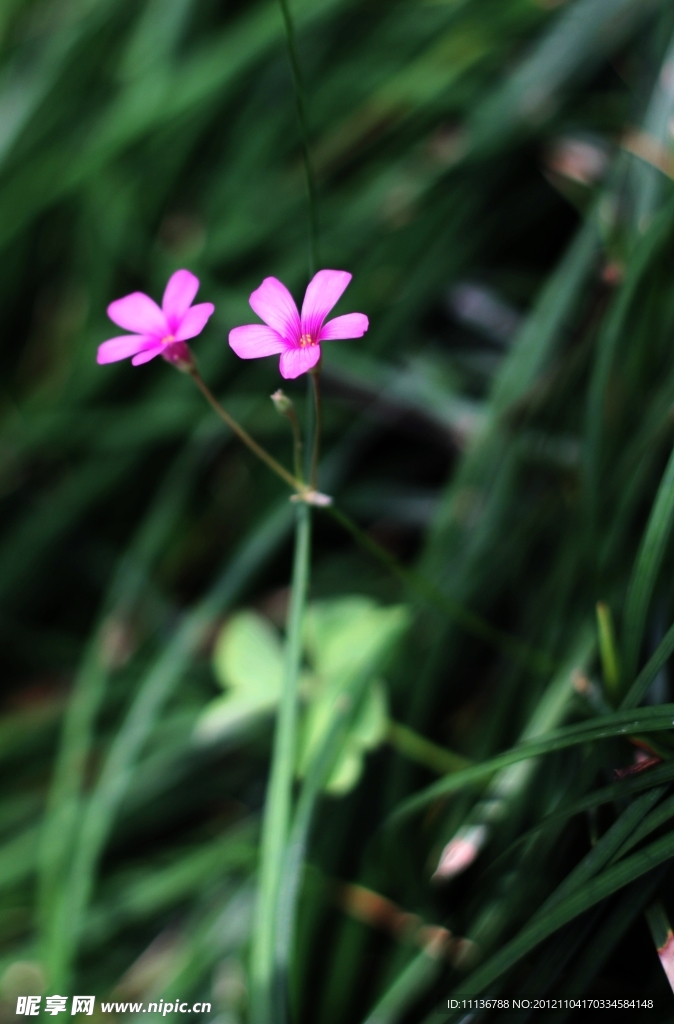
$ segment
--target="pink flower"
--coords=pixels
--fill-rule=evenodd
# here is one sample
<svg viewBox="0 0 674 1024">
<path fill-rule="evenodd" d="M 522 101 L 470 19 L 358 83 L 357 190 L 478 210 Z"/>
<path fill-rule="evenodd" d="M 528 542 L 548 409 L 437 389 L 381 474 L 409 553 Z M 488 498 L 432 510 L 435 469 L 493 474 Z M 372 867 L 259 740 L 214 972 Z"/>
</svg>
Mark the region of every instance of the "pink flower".
<svg viewBox="0 0 674 1024">
<path fill-rule="evenodd" d="M 250 296 L 250 304 L 253 310 L 265 323 L 235 327 L 229 334 L 229 345 L 240 358 L 248 359 L 280 354 L 280 373 L 286 379 L 295 378 L 315 367 L 321 357 L 320 343 L 324 341 L 362 337 L 369 327 L 368 317 L 360 313 L 351 313 L 337 317 L 325 323 L 325 318 L 337 302 L 353 277 L 349 272 L 325 269 L 318 272 L 308 285 L 300 315 L 289 291 L 278 279 L 268 276 Z"/>
<path fill-rule="evenodd" d="M 191 304 L 199 288 L 199 279 L 187 270 L 181 269 L 172 274 L 165 289 L 161 309 L 147 294 L 135 292 L 112 302 L 106 311 L 112 322 L 132 333 L 105 341 L 98 347 L 97 362 L 105 365 L 131 356 L 133 366 L 140 365 L 159 355 L 174 363 L 192 363 L 192 357 L 185 342 L 201 333 L 214 310 L 213 303 Z"/>
</svg>

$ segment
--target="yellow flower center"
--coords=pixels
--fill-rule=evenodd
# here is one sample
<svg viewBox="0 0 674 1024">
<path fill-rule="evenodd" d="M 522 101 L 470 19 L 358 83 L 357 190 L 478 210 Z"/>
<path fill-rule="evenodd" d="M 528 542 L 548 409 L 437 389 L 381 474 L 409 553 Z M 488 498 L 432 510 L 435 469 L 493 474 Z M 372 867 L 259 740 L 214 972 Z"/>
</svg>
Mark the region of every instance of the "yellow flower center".
<svg viewBox="0 0 674 1024">
<path fill-rule="evenodd" d="M 300 339 L 300 347 L 304 347 L 311 346 L 315 344 L 315 342 L 311 334 L 303 334 Z"/>
<path fill-rule="evenodd" d="M 171 344 L 175 342 L 175 337 L 172 335 L 168 335 L 163 338 L 162 339 L 162 344 L 167 345 Z"/>
</svg>

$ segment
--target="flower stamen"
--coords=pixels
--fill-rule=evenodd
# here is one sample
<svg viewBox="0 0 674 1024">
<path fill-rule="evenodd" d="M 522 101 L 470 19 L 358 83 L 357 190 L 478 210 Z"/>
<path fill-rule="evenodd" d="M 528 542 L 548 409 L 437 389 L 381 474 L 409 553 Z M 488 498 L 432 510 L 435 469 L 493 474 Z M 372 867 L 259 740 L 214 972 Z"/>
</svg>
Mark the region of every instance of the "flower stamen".
<svg viewBox="0 0 674 1024">
<path fill-rule="evenodd" d="M 312 335 L 307 333 L 308 334 L 302 334 L 300 338 L 300 347 L 305 348 L 303 347 L 312 346 L 316 344 L 316 343 Z"/>
</svg>

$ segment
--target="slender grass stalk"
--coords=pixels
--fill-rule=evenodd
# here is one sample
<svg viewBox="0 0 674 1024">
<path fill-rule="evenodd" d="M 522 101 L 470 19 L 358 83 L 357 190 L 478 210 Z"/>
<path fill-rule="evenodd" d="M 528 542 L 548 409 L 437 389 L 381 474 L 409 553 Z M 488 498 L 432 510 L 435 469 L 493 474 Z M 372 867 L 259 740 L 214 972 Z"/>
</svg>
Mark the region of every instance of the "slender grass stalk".
<svg viewBox="0 0 674 1024">
<path fill-rule="evenodd" d="M 283 876 L 279 890 L 278 913 L 274 952 L 275 958 L 277 1006 L 277 1024 L 284 1024 L 287 1018 L 288 986 L 288 977 L 292 960 L 297 906 L 304 862 L 314 812 L 323 786 L 334 763 L 335 753 L 345 725 L 353 709 L 349 700 L 342 700 L 334 715 L 329 731 L 311 764 L 298 799 L 283 863 Z"/>
<path fill-rule="evenodd" d="M 297 509 L 295 544 L 283 682 L 273 749 L 271 770 L 263 822 L 258 895 L 251 956 L 251 1007 L 253 1024 L 270 1024 L 279 1018 L 275 957 L 279 894 L 291 818 L 292 788 L 295 767 L 298 687 L 302 647 L 302 629 L 307 597 L 310 566 L 310 511 L 306 503 L 300 503 Z"/>
<path fill-rule="evenodd" d="M 319 227 L 315 178 L 309 148 L 307 125 L 305 96 L 298 56 L 294 26 L 288 0 L 279 0 L 285 30 L 294 88 L 297 115 L 299 125 L 307 190 L 309 218 L 309 264 L 310 278 L 315 274 L 319 264 L 318 241 Z"/>
</svg>

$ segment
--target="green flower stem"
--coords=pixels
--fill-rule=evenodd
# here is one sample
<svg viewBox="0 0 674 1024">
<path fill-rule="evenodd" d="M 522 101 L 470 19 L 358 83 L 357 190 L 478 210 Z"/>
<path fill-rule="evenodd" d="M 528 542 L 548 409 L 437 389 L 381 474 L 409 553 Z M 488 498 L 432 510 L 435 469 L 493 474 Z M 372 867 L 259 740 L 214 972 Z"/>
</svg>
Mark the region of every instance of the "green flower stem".
<svg viewBox="0 0 674 1024">
<path fill-rule="evenodd" d="M 251 437 L 248 433 L 224 408 L 215 397 L 195 367 L 191 367 L 188 372 L 216 413 L 256 456 L 262 460 L 275 474 L 279 476 L 294 490 L 301 494 L 306 489 L 303 483 L 286 470 L 282 465 Z"/>
<path fill-rule="evenodd" d="M 287 417 L 290 423 L 293 435 L 294 472 L 297 479 L 303 480 L 302 457 L 303 445 L 299 423 L 295 411 L 291 408 L 288 413 Z"/>
<path fill-rule="evenodd" d="M 248 448 L 293 489 L 302 503 L 326 506 L 334 519 L 353 536 L 357 543 L 385 565 L 395 576 L 471 634 L 478 637 L 533 671 L 545 674 L 556 667 L 555 662 L 545 653 L 534 649 L 503 631 L 492 626 L 481 617 L 446 596 L 431 582 L 415 570 L 402 566 L 393 555 L 375 541 L 347 515 L 333 505 L 331 499 L 319 493 L 312 484 L 308 485 L 290 473 L 249 435 L 220 404 L 193 365 L 188 371 L 216 414 L 232 429 Z M 320 422 L 320 394 L 315 376 L 311 374 L 307 386 L 314 394 L 307 406 L 307 453 L 311 452 L 311 464 L 307 468 L 307 476 L 317 475 Z"/>
<path fill-rule="evenodd" d="M 311 467 L 309 480 L 312 489 L 316 491 L 317 485 L 319 459 L 320 455 L 321 431 L 321 411 L 320 372 L 320 361 L 319 364 L 310 374 L 312 384 L 314 405 L 314 428 L 312 452 Z"/>
<path fill-rule="evenodd" d="M 297 508 L 295 547 L 283 683 L 275 735 L 270 779 L 267 793 L 262 832 L 258 896 L 252 946 L 251 967 L 252 990 L 251 995 L 253 1024 L 272 1024 L 276 1017 L 275 1000 L 276 995 L 275 952 L 279 896 L 289 831 L 296 749 L 298 684 L 302 649 L 302 628 L 307 596 L 310 561 L 310 509 L 303 501 Z"/>
<path fill-rule="evenodd" d="M 440 775 L 444 775 L 468 767 L 472 762 L 458 754 L 433 743 L 406 726 L 389 719 L 386 736 L 387 742 L 400 754 Z"/>
</svg>

